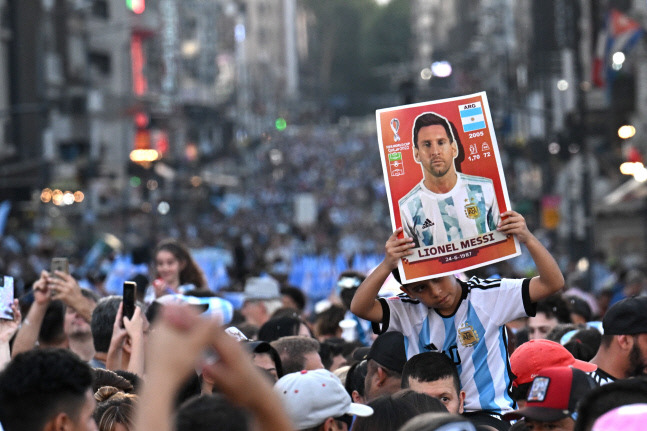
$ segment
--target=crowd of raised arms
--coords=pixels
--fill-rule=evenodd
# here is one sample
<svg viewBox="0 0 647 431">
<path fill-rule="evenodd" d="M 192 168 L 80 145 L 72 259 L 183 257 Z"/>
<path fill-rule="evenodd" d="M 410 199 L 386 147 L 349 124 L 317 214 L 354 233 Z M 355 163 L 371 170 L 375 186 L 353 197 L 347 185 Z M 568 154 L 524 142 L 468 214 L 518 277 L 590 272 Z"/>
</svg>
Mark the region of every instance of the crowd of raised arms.
<svg viewBox="0 0 647 431">
<path fill-rule="evenodd" d="M 326 299 L 315 302 L 299 287 L 269 275 L 247 276 L 237 301 L 213 291 L 185 243 L 171 239 L 162 240 L 153 251 L 149 274 L 135 277 L 132 292 L 122 295 L 107 295 L 102 290 L 80 285 L 73 272 L 45 271 L 10 304 L 11 312 L 0 323 L 0 422 L 4 431 L 97 430 L 106 431 L 163 430 L 320 430 L 324 431 L 505 430 L 642 430 L 647 419 L 647 300 L 644 274 L 634 269 L 603 290 L 587 291 L 565 279 L 555 259 L 527 226 L 525 218 L 514 210 L 502 213 L 496 231 L 516 237 L 536 269 L 532 277 L 521 278 L 499 271 L 502 266 L 401 284 L 397 264 L 412 253 L 415 241 L 398 229 L 386 240 L 383 260 L 369 273 L 352 270 L 342 272 Z"/>
</svg>

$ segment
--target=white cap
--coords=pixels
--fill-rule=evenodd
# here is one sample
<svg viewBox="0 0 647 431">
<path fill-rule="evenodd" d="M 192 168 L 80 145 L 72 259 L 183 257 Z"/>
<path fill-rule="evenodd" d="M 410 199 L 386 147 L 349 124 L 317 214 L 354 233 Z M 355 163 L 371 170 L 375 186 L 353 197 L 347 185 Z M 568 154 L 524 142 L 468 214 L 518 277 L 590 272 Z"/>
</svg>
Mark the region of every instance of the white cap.
<svg viewBox="0 0 647 431">
<path fill-rule="evenodd" d="M 351 399 L 338 377 L 326 369 L 308 370 L 284 375 L 274 386 L 275 392 L 279 395 L 288 414 L 297 430 L 305 429 L 321 425 L 329 418 L 335 418 L 347 415 L 354 415 L 365 417 L 373 415 L 373 409 L 368 406 L 351 402 Z"/>
<path fill-rule="evenodd" d="M 244 291 L 244 296 L 246 300 L 252 300 L 256 299 L 260 300 L 279 299 L 281 296 L 279 283 L 274 278 L 268 277 L 252 277 L 246 280 Z"/>
</svg>

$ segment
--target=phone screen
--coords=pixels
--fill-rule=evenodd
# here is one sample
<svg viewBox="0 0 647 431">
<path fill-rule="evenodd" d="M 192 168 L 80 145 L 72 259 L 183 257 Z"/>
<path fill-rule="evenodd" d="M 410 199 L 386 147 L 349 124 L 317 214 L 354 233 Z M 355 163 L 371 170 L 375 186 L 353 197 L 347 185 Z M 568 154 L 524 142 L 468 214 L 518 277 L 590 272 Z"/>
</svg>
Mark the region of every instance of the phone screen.
<svg viewBox="0 0 647 431">
<path fill-rule="evenodd" d="M 0 283 L 2 284 L 0 287 L 0 319 L 13 320 L 13 312 L 11 307 L 13 303 L 14 297 L 14 281 L 13 277 L 9 276 L 0 276 Z"/>
<path fill-rule="evenodd" d="M 54 257 L 52 259 L 50 268 L 52 277 L 53 276 L 55 276 L 54 272 L 56 271 L 60 271 L 69 274 L 69 267 L 68 258 Z"/>
<path fill-rule="evenodd" d="M 123 309 L 122 309 L 124 317 L 132 318 L 135 310 L 135 295 L 136 283 L 131 281 L 126 281 L 123 285 Z"/>
</svg>

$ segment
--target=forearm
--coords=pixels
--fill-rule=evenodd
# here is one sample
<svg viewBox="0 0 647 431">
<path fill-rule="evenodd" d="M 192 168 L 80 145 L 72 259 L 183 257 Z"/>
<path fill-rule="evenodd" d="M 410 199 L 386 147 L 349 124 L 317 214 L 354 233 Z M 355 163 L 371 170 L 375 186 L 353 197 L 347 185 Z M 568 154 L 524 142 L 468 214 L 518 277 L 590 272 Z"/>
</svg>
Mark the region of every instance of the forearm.
<svg viewBox="0 0 647 431">
<path fill-rule="evenodd" d="M 143 337 L 139 337 L 131 340 L 131 354 L 128 366 L 128 371 L 129 371 L 140 376 L 144 376 L 145 361 L 144 346 Z"/>
<path fill-rule="evenodd" d="M 162 431 L 171 431 L 173 422 L 172 418 L 173 412 L 173 403 L 175 395 L 180 383 L 174 381 L 175 372 L 171 370 L 167 373 L 158 373 L 153 370 L 146 377 L 136 414 L 135 427 L 135 431 L 147 431 L 151 430 Z"/>
<path fill-rule="evenodd" d="M 47 307 L 47 304 L 42 304 L 34 303 L 30 309 L 19 330 L 14 341 L 11 356 L 14 357 L 19 353 L 30 350 L 35 347 L 44 318 Z"/>
<path fill-rule="evenodd" d="M 376 299 L 380 289 L 385 281 L 391 273 L 391 270 L 385 262 L 383 261 L 362 283 L 357 290 L 351 302 L 351 312 L 357 316 L 372 321 L 377 322 L 381 320 L 382 314 L 381 307 Z"/>
<path fill-rule="evenodd" d="M 10 351 L 9 342 L 7 341 L 2 341 L 0 344 L 0 371 L 4 369 L 6 365 L 11 359 L 11 355 Z"/>
<path fill-rule="evenodd" d="M 122 342 L 111 341 L 106 357 L 106 369 L 111 370 L 115 370 L 122 369 Z"/>
<path fill-rule="evenodd" d="M 79 294 L 80 298 L 74 303 L 74 308 L 80 316 L 81 315 L 86 322 L 90 323 L 92 319 L 92 314 L 97 304 L 85 297 L 81 294 Z"/>
</svg>

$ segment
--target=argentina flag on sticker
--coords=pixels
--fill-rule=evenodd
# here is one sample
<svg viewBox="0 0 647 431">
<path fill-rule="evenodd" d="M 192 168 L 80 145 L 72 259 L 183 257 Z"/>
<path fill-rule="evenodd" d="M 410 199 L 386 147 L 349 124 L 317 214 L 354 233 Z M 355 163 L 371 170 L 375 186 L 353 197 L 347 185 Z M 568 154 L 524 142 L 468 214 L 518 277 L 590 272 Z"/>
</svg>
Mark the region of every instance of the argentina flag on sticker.
<svg viewBox="0 0 647 431">
<path fill-rule="evenodd" d="M 475 130 L 484 129 L 486 126 L 484 115 L 481 102 L 476 102 L 472 103 L 458 106 L 461 118 L 461 120 L 464 132 L 470 132 Z"/>
</svg>

